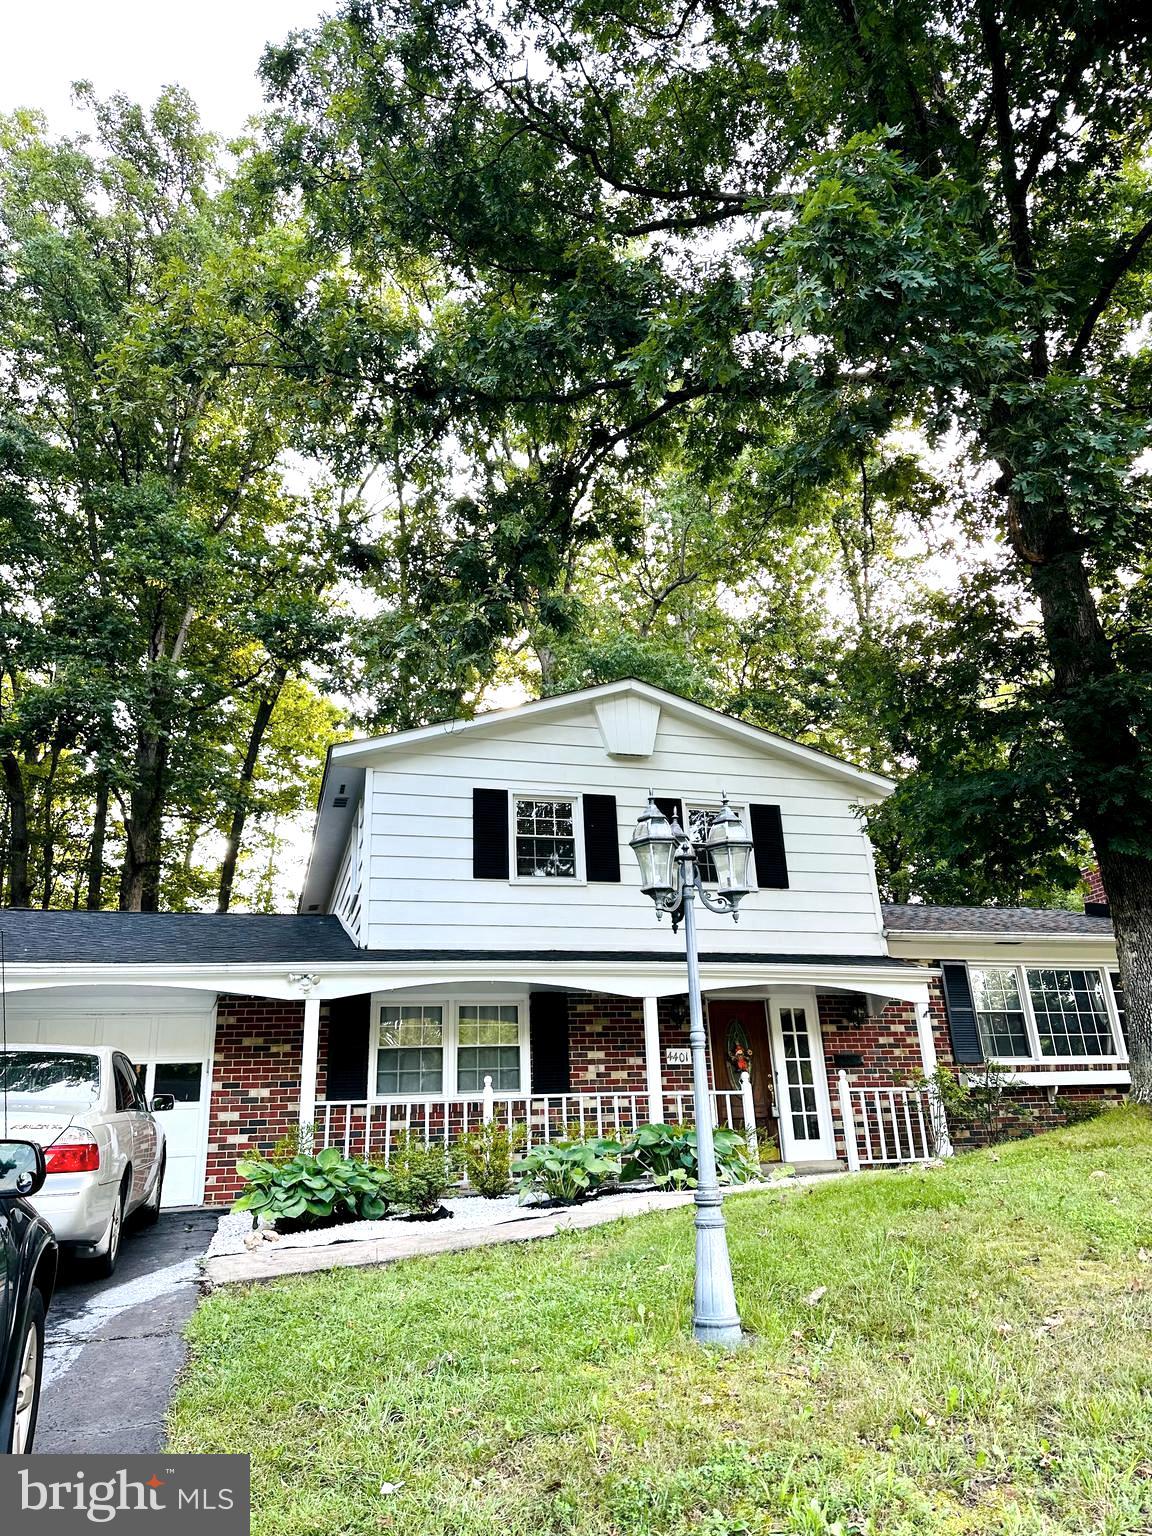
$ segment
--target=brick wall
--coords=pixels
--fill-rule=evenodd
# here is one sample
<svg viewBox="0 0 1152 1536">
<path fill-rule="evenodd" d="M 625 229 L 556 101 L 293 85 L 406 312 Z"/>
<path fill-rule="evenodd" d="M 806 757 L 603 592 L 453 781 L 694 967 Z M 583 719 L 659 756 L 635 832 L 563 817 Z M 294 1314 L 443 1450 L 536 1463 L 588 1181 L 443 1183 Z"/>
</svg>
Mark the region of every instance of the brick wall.
<svg viewBox="0 0 1152 1536">
<path fill-rule="evenodd" d="M 858 1054 L 864 1059 L 861 1066 L 844 1068 L 851 1086 L 873 1087 L 894 1085 L 920 1075 L 923 1069 L 914 1004 L 902 1002 L 890 1003 L 878 1014 L 859 1021 L 860 999 L 852 995 L 824 994 L 817 997 L 838 1157 L 844 1157 L 843 1129 L 839 1109 L 837 1053 Z"/>
<path fill-rule="evenodd" d="M 293 1130 L 298 1122 L 303 1031 L 303 1003 L 222 994 L 218 1002 L 213 1061 L 205 1198 L 207 1204 L 228 1204 L 238 1195 L 241 1182 L 235 1172 L 235 1162 L 247 1149 L 270 1150 L 283 1135 Z"/>
<path fill-rule="evenodd" d="M 638 1000 L 585 994 L 571 994 L 568 999 L 570 1078 L 572 1092 L 643 1092 L 646 1086 L 642 1003 Z"/>
</svg>

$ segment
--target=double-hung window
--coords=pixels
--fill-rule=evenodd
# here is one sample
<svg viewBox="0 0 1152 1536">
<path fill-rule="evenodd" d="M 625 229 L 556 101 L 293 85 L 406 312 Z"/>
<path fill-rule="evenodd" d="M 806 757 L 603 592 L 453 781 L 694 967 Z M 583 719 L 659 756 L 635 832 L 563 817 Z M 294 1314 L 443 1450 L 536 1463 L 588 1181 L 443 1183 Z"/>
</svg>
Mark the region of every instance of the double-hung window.
<svg viewBox="0 0 1152 1536">
<path fill-rule="evenodd" d="M 974 967 L 970 971 L 974 1006 L 985 1056 L 990 1059 L 1030 1057 L 1031 1051 L 1018 975 L 1015 969 L 978 969 Z"/>
<path fill-rule="evenodd" d="M 375 1022 L 373 1068 L 376 1098 L 435 1097 L 443 1094 L 482 1095 L 485 1077 L 490 1077 L 495 1092 L 520 1092 L 527 1087 L 527 1010 L 523 1001 L 397 1001 L 378 993 L 373 1000 Z"/>
<path fill-rule="evenodd" d="M 576 798 L 538 798 L 517 796 L 515 801 L 513 866 L 517 879 L 575 880 L 579 878 L 576 831 Z"/>
<path fill-rule="evenodd" d="M 442 1005 L 380 1003 L 377 1014 L 376 1090 L 378 1096 L 409 1094 L 416 1096 L 443 1092 L 444 1087 L 444 1009 Z"/>
<path fill-rule="evenodd" d="M 983 967 L 971 965 L 969 969 L 975 1015 L 985 1055 L 989 1060 L 1074 1060 L 1080 1058 L 1109 1058 L 1120 1054 L 1108 1003 L 1103 972 L 1095 968 L 1043 967 Z"/>
<path fill-rule="evenodd" d="M 494 1091 L 515 1091 L 521 1088 L 520 1012 L 518 1004 L 472 1004 L 461 1003 L 458 1007 L 457 1081 L 459 1092 L 482 1091 L 486 1076 L 491 1076 Z"/>
</svg>

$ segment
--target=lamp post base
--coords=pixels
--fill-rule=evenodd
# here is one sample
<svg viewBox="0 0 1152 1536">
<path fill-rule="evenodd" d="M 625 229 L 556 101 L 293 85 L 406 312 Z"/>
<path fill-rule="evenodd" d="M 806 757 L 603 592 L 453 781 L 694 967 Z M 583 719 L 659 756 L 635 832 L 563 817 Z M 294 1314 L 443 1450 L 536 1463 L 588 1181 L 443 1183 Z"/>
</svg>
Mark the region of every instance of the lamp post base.
<svg viewBox="0 0 1152 1536">
<path fill-rule="evenodd" d="M 693 1331 L 697 1342 L 728 1349 L 740 1348 L 744 1339 L 736 1303 L 724 1219 L 718 1203 L 698 1206 L 695 1224 L 696 1238 L 696 1253 Z"/>
</svg>

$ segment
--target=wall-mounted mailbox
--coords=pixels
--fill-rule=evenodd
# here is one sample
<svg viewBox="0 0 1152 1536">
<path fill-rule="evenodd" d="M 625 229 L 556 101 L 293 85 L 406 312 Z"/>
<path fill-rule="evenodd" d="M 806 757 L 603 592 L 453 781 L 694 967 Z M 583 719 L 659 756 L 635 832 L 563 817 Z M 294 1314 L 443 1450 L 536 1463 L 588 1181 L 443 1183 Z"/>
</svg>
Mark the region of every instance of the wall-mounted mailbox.
<svg viewBox="0 0 1152 1536">
<path fill-rule="evenodd" d="M 835 1052 L 832 1058 L 834 1067 L 838 1069 L 861 1068 L 864 1064 L 863 1054 L 850 1052 Z"/>
</svg>

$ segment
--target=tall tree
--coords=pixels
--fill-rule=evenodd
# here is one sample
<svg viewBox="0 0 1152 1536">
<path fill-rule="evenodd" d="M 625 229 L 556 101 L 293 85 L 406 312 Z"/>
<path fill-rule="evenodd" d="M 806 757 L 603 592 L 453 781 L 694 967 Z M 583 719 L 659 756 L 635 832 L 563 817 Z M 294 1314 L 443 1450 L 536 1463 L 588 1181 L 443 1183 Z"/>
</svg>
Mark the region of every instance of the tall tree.
<svg viewBox="0 0 1152 1536">
<path fill-rule="evenodd" d="M 980 498 L 979 536 L 998 540 L 1005 625 L 1016 624 L 1021 589 L 1040 617 L 1040 666 L 1021 681 L 1020 706 L 1031 709 L 1058 802 L 1090 836 L 1110 895 L 1129 1010 L 1133 1097 L 1152 1102 L 1152 701 L 1142 576 L 1152 522 L 1139 458 L 1149 439 L 1145 315 L 1152 258 L 1152 186 L 1149 179 L 1152 36 L 1129 4 L 971 0 L 945 7 L 920 0 L 799 0 L 787 6 L 768 0 L 523 0 L 479 9 L 461 0 L 425 7 L 351 0 L 334 21 L 269 53 L 264 72 L 282 111 L 275 129 L 283 174 L 304 193 L 319 235 L 349 250 L 367 273 L 386 247 L 438 265 L 453 313 L 430 331 L 415 381 L 392 369 L 389 388 L 419 387 L 465 423 L 523 427 L 563 447 L 568 479 L 555 483 L 551 515 L 528 507 L 538 538 L 594 501 L 600 477 L 643 471 L 672 438 L 703 475 L 737 458 L 786 405 L 794 443 L 778 468 L 779 489 L 831 478 L 847 453 L 909 424 L 960 443 Z M 981 831 L 984 850 L 1006 836 L 994 814 Z M 1012 768 L 1032 775 L 1027 738 Z M 366 348 L 360 366 L 383 373 Z"/>
<path fill-rule="evenodd" d="M 110 815 L 120 832 L 119 904 L 128 909 L 154 909 L 160 902 L 170 818 L 189 822 L 189 792 L 222 710 L 233 700 L 275 700 L 285 681 L 322 658 L 334 636 L 326 595 L 334 580 L 343 529 L 325 500 L 286 489 L 284 462 L 295 414 L 283 374 L 237 364 L 257 354 L 279 295 L 306 286 L 309 275 L 294 231 L 251 224 L 242 185 L 232 184 L 187 95 L 168 89 L 148 112 L 121 98 L 101 102 L 82 90 L 92 118 L 92 136 L 53 140 L 37 117 L 22 113 L 0 124 L 0 451 L 9 489 L 2 504 L 7 566 L 1 608 L 0 741 L 9 809 L 8 902 L 31 900 L 27 805 L 39 796 L 45 863 L 38 883 L 46 903 L 52 895 L 52 838 L 61 754 L 82 754 L 92 778 L 86 904 L 102 903 Z M 258 702 L 239 780 L 231 789 L 234 845 L 243 831 L 243 790 L 254 776 L 266 726 Z M 213 823 L 218 808 L 201 797 L 200 812 Z"/>
</svg>

